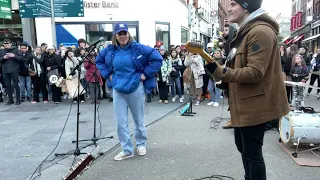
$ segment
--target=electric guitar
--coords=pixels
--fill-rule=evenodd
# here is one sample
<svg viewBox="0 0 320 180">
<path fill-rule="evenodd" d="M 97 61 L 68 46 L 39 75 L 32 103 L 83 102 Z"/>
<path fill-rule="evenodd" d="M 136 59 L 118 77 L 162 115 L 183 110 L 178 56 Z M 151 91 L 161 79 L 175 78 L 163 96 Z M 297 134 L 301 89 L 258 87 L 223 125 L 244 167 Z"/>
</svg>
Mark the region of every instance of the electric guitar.
<svg viewBox="0 0 320 180">
<path fill-rule="evenodd" d="M 208 63 L 212 63 L 215 61 L 214 58 L 205 51 L 204 50 L 201 42 L 193 41 L 186 43 L 186 48 L 191 52 L 194 54 L 198 54 Z M 229 94 L 228 87 L 228 83 L 226 82 L 220 82 L 222 83 L 217 83 L 216 86 L 217 87 L 223 91 L 224 95 L 224 96 L 228 98 L 228 92 Z M 234 57 L 233 54 L 235 54 L 236 49 L 233 49 L 231 54 L 230 53 L 224 65 L 225 66 L 230 66 L 231 59 L 230 57 L 232 56 L 230 54 Z M 217 64 L 219 66 L 223 66 L 218 63 Z"/>
<path fill-rule="evenodd" d="M 69 171 L 69 174 L 65 177 L 63 177 L 63 180 L 72 180 L 76 179 L 80 176 L 84 169 L 86 169 L 93 161 L 97 156 L 101 149 L 100 145 L 99 147 L 98 145 L 93 152 L 86 155 L 87 156 L 81 159 L 81 160 L 77 162 L 76 167 L 72 166 Z"/>
</svg>

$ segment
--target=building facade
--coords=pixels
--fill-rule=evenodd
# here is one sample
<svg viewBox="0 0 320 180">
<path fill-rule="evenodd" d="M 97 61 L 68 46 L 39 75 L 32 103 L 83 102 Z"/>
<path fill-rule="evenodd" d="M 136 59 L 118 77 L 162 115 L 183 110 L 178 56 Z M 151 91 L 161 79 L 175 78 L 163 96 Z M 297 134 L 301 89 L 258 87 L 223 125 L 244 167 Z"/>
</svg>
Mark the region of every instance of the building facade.
<svg viewBox="0 0 320 180">
<path fill-rule="evenodd" d="M 309 15 L 312 16 L 308 19 L 312 21 L 311 24 L 311 36 L 302 42 L 308 45 L 309 45 L 311 51 L 316 52 L 317 47 L 320 45 L 320 7 L 320 2 L 319 0 L 315 0 L 311 1 L 311 0 L 308 3 L 308 7 L 312 7 L 312 14 Z"/>
<path fill-rule="evenodd" d="M 35 18 L 37 41 L 38 45 L 44 42 L 48 44 L 58 45 L 63 44 L 70 46 L 77 45 L 77 40 L 80 38 L 85 38 L 90 44 L 96 41 L 103 36 L 107 43 L 111 39 L 115 23 L 124 22 L 128 24 L 130 34 L 139 42 L 148 45 L 153 46 L 156 44 L 163 44 L 167 49 L 172 44 L 178 45 L 186 43 L 189 39 L 188 34 L 189 29 L 188 24 L 188 9 L 187 2 L 182 0 L 164 0 L 160 1 L 152 0 L 129 1 L 125 0 L 116 0 L 112 1 L 108 0 L 91 0 L 89 1 L 84 1 L 84 17 L 54 18 L 54 22 L 52 22 L 51 18 Z M 112 6 L 112 3 L 116 3 L 117 6 Z"/>
<path fill-rule="evenodd" d="M 190 17 L 191 21 L 190 25 L 191 33 L 191 39 L 195 39 L 200 40 L 204 42 L 203 44 L 206 45 L 207 43 L 212 41 L 212 37 L 215 36 L 214 30 L 216 26 L 214 26 L 216 21 L 215 18 L 216 11 L 213 10 L 215 9 L 217 2 L 217 0 L 190 0 L 186 2 L 192 4 L 191 9 Z"/>
<path fill-rule="evenodd" d="M 227 21 L 228 15 L 228 11 L 227 11 L 230 1 L 231 0 L 219 0 L 218 6 L 219 8 L 219 25 L 221 28 L 222 31 L 224 26 L 226 19 Z"/>
<path fill-rule="evenodd" d="M 312 18 L 310 17 L 312 13 L 313 7 L 313 1 L 311 0 L 292 0 L 292 14 L 290 26 L 291 34 L 291 38 L 287 43 L 288 45 L 292 44 L 296 44 L 300 47 L 303 45 L 308 47 L 310 49 L 312 45 L 305 40 L 309 38 L 312 36 L 311 28 Z"/>
<path fill-rule="evenodd" d="M 283 18 L 282 13 L 280 13 L 276 16 L 275 20 L 279 23 L 279 32 L 281 37 L 283 37 L 283 41 L 285 41 L 290 38 L 291 35 L 290 26 L 291 21 L 289 20 L 292 18 L 288 17 L 284 17 Z"/>
</svg>

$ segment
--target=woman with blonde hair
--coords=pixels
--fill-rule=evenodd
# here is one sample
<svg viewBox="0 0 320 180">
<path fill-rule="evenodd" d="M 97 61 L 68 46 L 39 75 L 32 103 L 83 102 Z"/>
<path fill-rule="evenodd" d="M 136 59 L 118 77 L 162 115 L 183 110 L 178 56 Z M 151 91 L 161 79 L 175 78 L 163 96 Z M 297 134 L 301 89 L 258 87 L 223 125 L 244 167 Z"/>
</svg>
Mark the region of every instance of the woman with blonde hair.
<svg viewBox="0 0 320 180">
<path fill-rule="evenodd" d="M 134 156 L 134 147 L 131 139 L 128 121 L 128 109 L 129 107 L 135 124 L 135 136 L 137 149 L 137 153 L 142 156 L 146 154 L 147 136 L 144 124 L 144 113 L 145 93 L 150 93 L 156 86 L 155 74 L 159 71 L 162 64 L 162 58 L 157 50 L 147 46 L 135 42 L 133 38 L 128 31 L 128 25 L 124 23 L 116 23 L 114 30 L 114 34 L 112 38 L 112 43 L 98 53 L 96 60 L 97 67 L 100 71 L 101 76 L 106 79 L 110 80 L 113 90 L 113 103 L 115 118 L 117 122 L 117 131 L 122 149 L 122 151 L 114 157 L 114 160 L 120 161 Z"/>
</svg>

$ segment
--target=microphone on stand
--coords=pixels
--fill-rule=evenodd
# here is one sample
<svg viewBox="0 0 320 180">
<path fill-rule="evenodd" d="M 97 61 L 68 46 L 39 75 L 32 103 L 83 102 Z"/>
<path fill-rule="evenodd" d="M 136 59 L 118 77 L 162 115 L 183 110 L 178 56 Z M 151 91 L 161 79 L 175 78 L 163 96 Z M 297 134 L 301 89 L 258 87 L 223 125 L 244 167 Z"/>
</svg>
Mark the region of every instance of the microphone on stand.
<svg viewBox="0 0 320 180">
<path fill-rule="evenodd" d="M 95 48 L 98 43 L 103 42 L 106 40 L 102 37 L 100 37 L 99 40 L 90 45 L 88 48 L 89 49 L 94 47 Z"/>
</svg>

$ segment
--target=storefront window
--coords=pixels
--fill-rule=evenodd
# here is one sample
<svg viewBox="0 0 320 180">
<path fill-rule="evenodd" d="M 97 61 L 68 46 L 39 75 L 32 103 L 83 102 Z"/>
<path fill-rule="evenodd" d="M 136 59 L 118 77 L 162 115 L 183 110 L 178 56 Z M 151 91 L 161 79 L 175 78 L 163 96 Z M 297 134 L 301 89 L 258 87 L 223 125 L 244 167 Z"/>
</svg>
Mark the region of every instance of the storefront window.
<svg viewBox="0 0 320 180">
<path fill-rule="evenodd" d="M 156 23 L 156 28 L 155 26 L 156 34 L 156 44 L 161 44 L 165 46 L 167 50 L 169 48 L 170 44 L 170 32 L 169 23 Z"/>
<path fill-rule="evenodd" d="M 192 39 L 196 40 L 197 38 L 197 34 L 198 33 L 194 32 L 192 34 Z"/>
<path fill-rule="evenodd" d="M 21 19 L 19 15 L 18 11 L 13 11 L 12 15 L 12 19 L 0 19 L 0 44 L 5 38 L 9 38 L 12 42 L 14 46 L 16 46 L 20 44 L 23 40 L 22 32 L 22 28 Z"/>
<path fill-rule="evenodd" d="M 99 40 L 100 36 L 104 38 L 106 42 L 105 45 L 109 44 L 111 43 L 111 39 L 113 35 L 114 24 L 110 24 L 112 23 L 108 24 L 86 24 L 86 28 L 85 26 L 86 32 L 86 38 L 89 43 L 92 43 L 98 40 Z M 137 42 L 138 40 L 137 33 L 138 29 L 137 25 L 128 25 L 128 28 L 131 35 Z"/>
<path fill-rule="evenodd" d="M 181 44 L 186 44 L 188 42 L 189 38 L 189 31 L 184 28 L 181 28 Z"/>
</svg>

